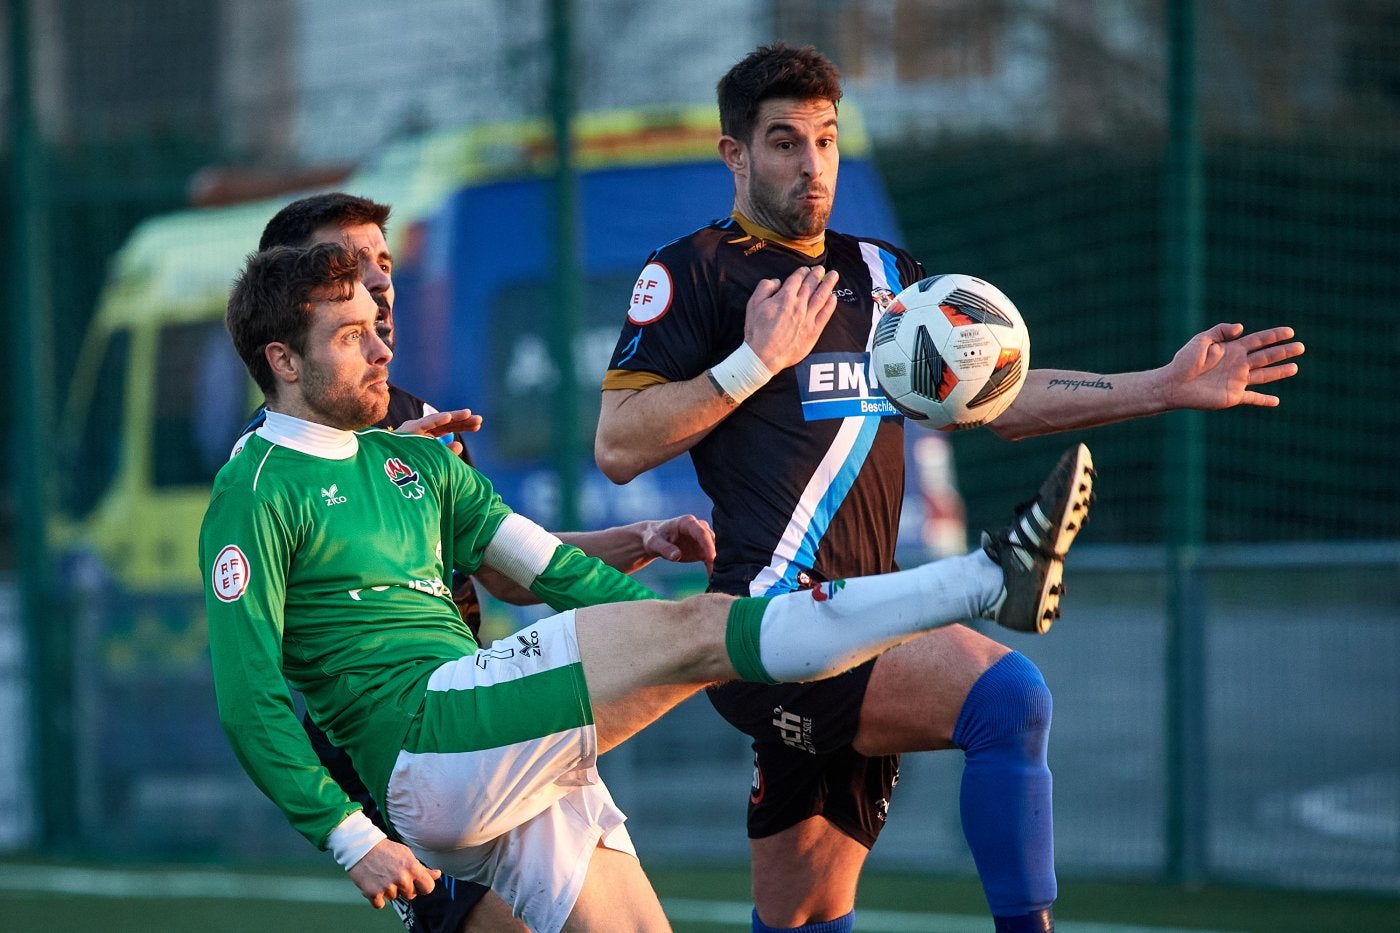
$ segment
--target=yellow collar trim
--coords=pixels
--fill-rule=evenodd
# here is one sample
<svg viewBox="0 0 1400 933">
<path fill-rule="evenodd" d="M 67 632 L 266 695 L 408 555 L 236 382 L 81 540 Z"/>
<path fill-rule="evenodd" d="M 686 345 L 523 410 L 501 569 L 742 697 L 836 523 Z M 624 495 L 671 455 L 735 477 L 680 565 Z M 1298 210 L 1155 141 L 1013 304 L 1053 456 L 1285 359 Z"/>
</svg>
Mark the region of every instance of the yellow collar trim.
<svg viewBox="0 0 1400 933">
<path fill-rule="evenodd" d="M 825 250 L 824 234 L 819 242 L 811 246 L 803 246 L 751 221 L 737 210 L 733 210 L 730 215 L 741 227 L 749 235 L 758 239 L 772 241 L 813 258 L 820 255 Z"/>
</svg>

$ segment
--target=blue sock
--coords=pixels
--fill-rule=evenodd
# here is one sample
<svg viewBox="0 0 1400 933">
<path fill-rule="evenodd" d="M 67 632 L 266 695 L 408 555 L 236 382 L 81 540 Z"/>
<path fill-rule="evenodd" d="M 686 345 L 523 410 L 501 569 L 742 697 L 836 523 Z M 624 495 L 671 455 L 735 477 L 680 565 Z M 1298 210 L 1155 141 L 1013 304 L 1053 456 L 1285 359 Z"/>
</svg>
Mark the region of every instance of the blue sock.
<svg viewBox="0 0 1400 933">
<path fill-rule="evenodd" d="M 1017 917 L 995 917 L 995 933 L 1053 933 L 1054 929 L 1053 919 L 1050 907 Z"/>
<path fill-rule="evenodd" d="M 808 924 L 800 927 L 790 928 L 772 928 L 764 924 L 760 919 L 755 908 L 752 914 L 752 933 L 852 933 L 854 926 L 854 911 L 832 920 Z"/>
<path fill-rule="evenodd" d="M 1041 674 L 1030 660 L 1013 650 L 986 671 L 972 687 L 960 713 L 953 737 L 954 743 L 966 751 L 960 801 L 963 830 L 975 862 L 997 930 L 1052 930 L 1049 909 L 1056 896 L 1053 856 L 1051 777 L 1047 762 L 1047 747 L 1053 700 Z"/>
</svg>

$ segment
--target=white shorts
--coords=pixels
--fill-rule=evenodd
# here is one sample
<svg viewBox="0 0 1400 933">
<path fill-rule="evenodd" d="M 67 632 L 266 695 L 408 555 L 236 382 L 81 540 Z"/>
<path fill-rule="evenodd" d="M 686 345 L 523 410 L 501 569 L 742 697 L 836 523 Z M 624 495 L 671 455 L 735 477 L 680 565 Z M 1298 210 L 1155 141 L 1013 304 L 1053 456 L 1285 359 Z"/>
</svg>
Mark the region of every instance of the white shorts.
<svg viewBox="0 0 1400 933">
<path fill-rule="evenodd" d="M 573 611 L 547 618 L 460 660 L 444 664 L 430 677 L 424 715 L 400 752 L 388 785 L 386 812 L 396 831 L 427 866 L 490 886 L 534 931 L 560 930 L 578 898 L 593 849 L 599 845 L 636 855 L 621 813 L 597 773 L 597 739 L 577 645 Z"/>
</svg>

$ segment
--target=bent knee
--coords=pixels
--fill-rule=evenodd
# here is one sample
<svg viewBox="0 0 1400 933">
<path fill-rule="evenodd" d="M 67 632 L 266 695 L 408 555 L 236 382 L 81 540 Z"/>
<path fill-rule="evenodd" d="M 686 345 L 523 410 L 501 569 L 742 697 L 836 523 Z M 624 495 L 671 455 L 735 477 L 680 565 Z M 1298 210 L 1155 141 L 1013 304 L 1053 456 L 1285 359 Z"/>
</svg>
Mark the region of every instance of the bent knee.
<svg viewBox="0 0 1400 933">
<path fill-rule="evenodd" d="M 965 749 L 996 743 L 1013 736 L 1032 734 L 1046 736 L 1051 725 L 1053 710 L 1052 694 L 1040 671 L 1030 659 L 1013 650 L 988 668 L 973 686 L 964 702 L 953 736 L 956 745 Z"/>
</svg>

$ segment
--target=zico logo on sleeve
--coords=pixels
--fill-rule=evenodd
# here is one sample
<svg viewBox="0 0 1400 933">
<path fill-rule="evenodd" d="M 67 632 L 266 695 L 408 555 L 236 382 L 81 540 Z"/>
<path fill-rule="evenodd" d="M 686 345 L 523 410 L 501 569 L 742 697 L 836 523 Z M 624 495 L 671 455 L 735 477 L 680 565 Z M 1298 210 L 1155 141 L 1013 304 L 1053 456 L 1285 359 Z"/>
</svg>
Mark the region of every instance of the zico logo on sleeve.
<svg viewBox="0 0 1400 933">
<path fill-rule="evenodd" d="M 796 372 L 804 417 L 807 421 L 853 416 L 884 417 L 898 414 L 879 387 L 868 378 L 869 356 L 864 353 L 814 353 L 797 365 Z"/>
</svg>

